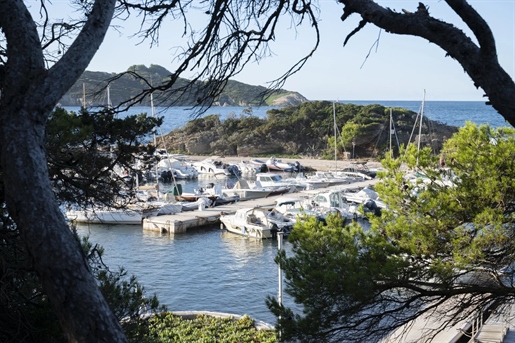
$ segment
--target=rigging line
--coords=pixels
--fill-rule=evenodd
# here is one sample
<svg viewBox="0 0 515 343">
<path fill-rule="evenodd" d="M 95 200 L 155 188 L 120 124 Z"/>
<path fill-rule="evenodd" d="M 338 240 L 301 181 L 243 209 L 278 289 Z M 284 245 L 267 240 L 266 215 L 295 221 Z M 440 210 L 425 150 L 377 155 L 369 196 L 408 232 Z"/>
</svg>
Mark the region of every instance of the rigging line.
<svg viewBox="0 0 515 343">
<path fill-rule="evenodd" d="M 392 128 L 395 135 L 398 151 L 400 151 L 400 143 L 399 138 L 397 132 L 396 126 L 395 125 L 395 121 L 393 119 L 393 114 L 391 111 L 392 117 Z M 391 131 L 390 134 L 391 136 Z"/>
<path fill-rule="evenodd" d="M 432 149 L 433 154 L 436 155 L 438 150 L 438 147 L 436 133 L 436 128 L 435 130 L 436 123 L 432 120 L 430 120 L 428 115 L 427 114 L 427 107 L 431 108 L 426 104 L 425 109 L 426 107 L 425 113 L 426 111 L 426 119 L 427 117 L 426 123 L 428 130 L 428 136 L 430 140 L 430 145 Z"/>
</svg>

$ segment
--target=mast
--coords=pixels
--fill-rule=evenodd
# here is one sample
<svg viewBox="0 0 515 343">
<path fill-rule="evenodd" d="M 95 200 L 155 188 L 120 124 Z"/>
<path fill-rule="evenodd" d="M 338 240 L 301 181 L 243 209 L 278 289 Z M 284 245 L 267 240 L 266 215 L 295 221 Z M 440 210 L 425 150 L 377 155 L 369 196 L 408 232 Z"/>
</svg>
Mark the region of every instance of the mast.
<svg viewBox="0 0 515 343">
<path fill-rule="evenodd" d="M 392 150 L 392 136 L 393 132 L 392 123 L 392 108 L 390 108 L 390 118 L 389 133 L 390 131 L 389 138 L 389 147 L 390 155 L 392 155 L 393 157 Z"/>
<path fill-rule="evenodd" d="M 426 93 L 424 88 L 423 102 L 422 100 L 422 102 L 420 114 L 419 132 L 418 138 L 417 149 L 419 152 L 420 148 L 421 137 L 422 125 L 423 115 L 424 111 L 425 95 Z"/>
<path fill-rule="evenodd" d="M 158 166 L 157 162 L 155 166 L 156 184 L 156 189 L 157 199 L 161 201 L 160 196 L 159 177 L 158 170 Z M 154 106 L 153 97 L 153 93 L 151 93 L 150 96 L 151 114 L 154 119 L 155 116 Z M 153 131 L 153 139 L 154 149 L 158 150 L 157 149 L 157 141 L 155 129 Z"/>
<path fill-rule="evenodd" d="M 417 149 L 417 158 L 416 163 L 418 167 L 418 162 L 419 156 L 418 158 L 418 153 L 420 150 L 421 135 L 422 127 L 423 114 L 424 110 L 425 96 L 426 93 L 424 88 L 424 93 L 421 107 L 420 114 L 419 132 L 418 136 Z"/>
<path fill-rule="evenodd" d="M 335 106 L 335 102 L 333 102 L 333 116 L 334 126 L 333 124 L 334 131 L 335 149 L 335 171 L 337 171 L 337 133 L 336 119 Z"/>
<path fill-rule="evenodd" d="M 151 114 L 154 119 L 155 117 L 155 112 L 153 100 L 153 93 L 150 94 L 151 113 Z M 154 129 L 153 139 L 154 147 L 158 148 L 157 147 L 156 134 Z"/>
<path fill-rule="evenodd" d="M 112 108 L 112 105 L 110 95 L 110 87 L 111 86 L 107 85 L 107 90 L 106 88 L 107 94 L 107 108 L 110 109 Z"/>
<path fill-rule="evenodd" d="M 82 105 L 85 110 L 86 107 L 86 98 L 85 83 L 83 83 L 83 90 Z"/>
</svg>

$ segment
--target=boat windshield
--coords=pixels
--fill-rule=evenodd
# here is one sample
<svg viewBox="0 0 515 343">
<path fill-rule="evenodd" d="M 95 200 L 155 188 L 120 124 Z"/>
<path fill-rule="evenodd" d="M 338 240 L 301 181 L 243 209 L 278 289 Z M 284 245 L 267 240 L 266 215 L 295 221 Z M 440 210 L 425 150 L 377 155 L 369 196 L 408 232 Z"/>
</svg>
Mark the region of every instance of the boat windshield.
<svg viewBox="0 0 515 343">
<path fill-rule="evenodd" d="M 272 175 L 271 178 L 273 181 L 282 181 L 282 180 L 281 176 L 276 174 L 277 175 Z"/>
</svg>

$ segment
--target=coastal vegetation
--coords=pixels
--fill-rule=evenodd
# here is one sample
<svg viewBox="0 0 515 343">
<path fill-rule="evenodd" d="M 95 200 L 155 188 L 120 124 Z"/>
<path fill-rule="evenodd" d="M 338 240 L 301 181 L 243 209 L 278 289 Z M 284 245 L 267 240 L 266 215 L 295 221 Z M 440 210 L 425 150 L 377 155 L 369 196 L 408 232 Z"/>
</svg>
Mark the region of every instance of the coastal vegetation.
<svg viewBox="0 0 515 343">
<path fill-rule="evenodd" d="M 55 195 L 60 204 L 64 206 L 71 203 L 83 206 L 94 204 L 113 207 L 122 206 L 132 200 L 132 192 L 121 176 L 113 172 L 114 164 L 132 169 L 134 156 L 153 155 L 154 148 L 142 143 L 162 120 L 142 114 L 118 118 L 113 110 L 106 108 L 93 113 L 83 109 L 79 113 L 68 112 L 62 108 L 56 108 L 50 115 L 46 129 L 46 151 L 49 171 Z M 231 342 L 236 336 L 239 342 L 274 342 L 275 330 L 256 330 L 253 320 L 247 316 L 236 322 L 218 319 L 188 320 L 171 319 L 168 309 L 160 304 L 156 295 L 148 295 L 136 276 L 128 274 L 122 266 L 108 266 L 103 261 L 104 248 L 97 244 L 92 244 L 87 237 L 77 237 L 73 227 L 74 246 L 80 246 L 97 284 L 110 309 L 121 324 L 124 334 L 130 342 L 167 342 L 173 337 L 190 337 L 192 341 L 201 341 L 218 329 L 219 342 Z M 0 233 L 1 246 L 0 251 L 1 288 L 0 297 L 0 342 L 67 342 L 66 334 L 58 324 L 58 319 L 34 267 L 34 263 L 19 230 L 4 207 L 1 212 L 2 223 Z M 0 188 L 1 202 L 6 201 L 3 184 Z M 233 329 L 239 329 L 238 336 L 233 333 Z"/>
<path fill-rule="evenodd" d="M 392 149 L 395 155 L 399 155 L 399 146 L 420 140 L 422 146 L 430 146 L 434 154 L 438 154 L 445 140 L 458 130 L 457 128 L 424 118 L 419 137 L 420 114 L 401 108 L 389 108 L 379 105 L 362 105 L 335 103 L 324 101 L 312 101 L 293 106 L 268 110 L 266 119 L 253 116 L 251 108 L 244 109 L 239 115 L 234 114 L 222 120 L 219 115 L 214 114 L 192 120 L 182 127 L 174 130 L 158 139 L 158 146 L 174 152 L 197 155 L 254 156 L 266 155 L 315 157 L 334 160 L 336 152 L 338 159 L 354 158 L 381 158 L 390 148 L 390 139 L 393 140 Z M 395 127 L 395 135 L 390 135 L 390 117 Z"/>
<path fill-rule="evenodd" d="M 515 288 L 513 282 L 515 275 L 515 215 L 515 162 L 515 128 L 494 128 L 469 122 L 443 144 L 443 162 L 427 148 L 419 150 L 412 143 L 398 159 L 387 155 L 381 164 L 387 169 L 379 174 L 380 182 L 374 186 L 387 206 L 379 216 L 369 216 L 370 228 L 365 228 L 355 223 L 343 227 L 340 218 L 330 218 L 325 226 L 314 220 L 302 222 L 295 227 L 288 239 L 293 246 L 292 253 L 287 255 L 282 250 L 276 260 L 285 273 L 287 286 L 285 290 L 296 302 L 304 305 L 302 314 L 280 305 L 275 298 L 268 298 L 267 304 L 277 317 L 283 336 L 286 340 L 333 342 L 376 342 L 404 324 L 407 333 L 414 319 L 424 315 L 433 316 L 433 321 L 452 326 L 461 321 L 482 318 L 481 312 L 487 309 L 496 310 L 494 304 L 511 303 L 515 298 Z M 414 328 L 421 342 L 435 335 L 438 331 Z M 401 165 L 408 167 L 411 173 L 407 174 Z"/>
</svg>

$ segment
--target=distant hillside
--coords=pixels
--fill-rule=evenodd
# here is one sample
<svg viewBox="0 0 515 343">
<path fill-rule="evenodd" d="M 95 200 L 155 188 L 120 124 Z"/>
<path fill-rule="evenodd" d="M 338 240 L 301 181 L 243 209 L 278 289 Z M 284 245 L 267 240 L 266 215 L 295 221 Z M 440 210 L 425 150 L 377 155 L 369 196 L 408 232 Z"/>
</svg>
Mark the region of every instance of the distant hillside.
<svg viewBox="0 0 515 343">
<path fill-rule="evenodd" d="M 62 106 L 81 106 L 85 94 L 86 103 L 90 106 L 103 106 L 108 104 L 107 91 L 99 92 L 106 85 L 106 81 L 116 75 L 115 73 L 85 71 L 75 84 L 65 95 L 60 102 Z M 215 104 L 221 106 L 256 106 L 260 104 L 260 96 L 267 88 L 260 86 L 254 86 L 230 80 L 222 94 L 216 100 Z M 115 106 L 140 93 L 144 86 L 142 81 L 132 76 L 127 75 L 117 80 L 112 82 L 109 88 L 110 102 Z M 285 90 L 279 90 L 265 100 L 267 105 L 282 106 L 297 105 L 308 100 L 299 93 Z M 147 67 L 143 65 L 133 65 L 126 70 L 136 72 L 149 80 L 154 80 L 156 84 L 167 79 L 171 72 L 158 65 L 151 65 Z M 171 97 L 163 100 L 157 92 L 153 99 L 159 99 L 157 106 L 168 106 L 177 98 Z M 190 106 L 195 104 L 196 99 L 182 99 L 176 106 Z M 150 99 L 146 99 L 141 105 L 150 106 Z M 179 86 L 189 81 L 185 79 L 179 79 Z"/>
</svg>

